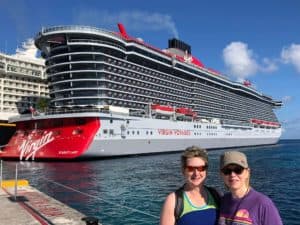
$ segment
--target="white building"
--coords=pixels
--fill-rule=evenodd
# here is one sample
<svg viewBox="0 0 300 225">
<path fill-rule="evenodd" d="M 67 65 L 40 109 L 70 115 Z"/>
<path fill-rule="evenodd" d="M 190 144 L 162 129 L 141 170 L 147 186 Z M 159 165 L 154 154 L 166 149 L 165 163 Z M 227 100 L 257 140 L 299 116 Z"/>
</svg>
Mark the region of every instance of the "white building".
<svg viewBox="0 0 300 225">
<path fill-rule="evenodd" d="M 0 121 L 7 121 L 9 117 L 17 115 L 29 109 L 30 106 L 35 106 L 38 99 L 42 97 L 48 97 L 48 87 L 45 72 L 44 60 L 35 57 L 37 50 L 34 45 L 33 40 L 29 40 L 23 44 L 22 49 L 17 49 L 17 50 L 15 55 L 8 55 L 0 52 Z"/>
</svg>

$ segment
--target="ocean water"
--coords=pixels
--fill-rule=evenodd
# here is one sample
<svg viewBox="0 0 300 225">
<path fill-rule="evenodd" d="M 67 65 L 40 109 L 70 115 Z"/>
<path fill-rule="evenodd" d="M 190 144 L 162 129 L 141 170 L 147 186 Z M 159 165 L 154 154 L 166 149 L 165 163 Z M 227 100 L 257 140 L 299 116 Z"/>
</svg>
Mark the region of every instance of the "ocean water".
<svg viewBox="0 0 300 225">
<path fill-rule="evenodd" d="M 97 217 L 103 225 L 151 225 L 158 224 L 160 212 L 164 199 L 169 192 L 173 191 L 183 184 L 183 180 L 180 168 L 180 153 L 165 154 L 105 159 L 88 161 L 74 162 L 3 162 L 3 179 L 13 179 L 16 163 L 18 163 L 18 178 L 23 179 L 28 179 L 31 185 L 51 196 L 80 211 L 86 215 Z M 238 149 L 247 154 L 251 170 L 251 184 L 255 189 L 264 193 L 273 199 L 280 213 L 285 225 L 298 225 L 300 220 L 300 140 L 280 141 L 277 145 L 262 147 L 253 147 Z M 223 184 L 219 177 L 218 166 L 219 157 L 224 150 L 209 151 L 209 171 L 207 184 L 224 191 Z"/>
</svg>

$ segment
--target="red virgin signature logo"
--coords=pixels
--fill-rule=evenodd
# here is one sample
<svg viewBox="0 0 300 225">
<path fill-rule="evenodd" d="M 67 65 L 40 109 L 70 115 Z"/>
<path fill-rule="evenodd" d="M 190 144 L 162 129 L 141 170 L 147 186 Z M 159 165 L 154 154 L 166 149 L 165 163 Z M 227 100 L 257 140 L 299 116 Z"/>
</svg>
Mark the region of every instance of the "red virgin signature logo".
<svg viewBox="0 0 300 225">
<path fill-rule="evenodd" d="M 33 141 L 33 134 L 29 135 L 27 140 L 24 140 L 19 149 L 20 155 L 20 160 L 22 160 L 24 156 L 25 161 L 26 160 L 30 159 L 32 156 L 32 159 L 33 161 L 37 152 L 38 151 L 47 144 L 53 141 L 54 140 L 53 133 L 51 130 L 50 132 L 42 134 L 44 135 L 37 139 L 35 138 Z"/>
</svg>

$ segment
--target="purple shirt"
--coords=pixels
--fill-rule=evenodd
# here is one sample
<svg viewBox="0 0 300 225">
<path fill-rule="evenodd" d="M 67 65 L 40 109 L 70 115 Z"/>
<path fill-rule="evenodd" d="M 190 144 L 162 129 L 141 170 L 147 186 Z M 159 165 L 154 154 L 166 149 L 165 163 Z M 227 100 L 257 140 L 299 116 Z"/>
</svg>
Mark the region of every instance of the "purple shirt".
<svg viewBox="0 0 300 225">
<path fill-rule="evenodd" d="M 234 199 L 230 193 L 225 194 L 222 199 L 221 203 L 220 212 L 220 216 L 219 220 L 218 225 L 281 225 L 283 224 L 277 209 L 271 199 L 261 193 L 256 191 L 252 187 L 249 192 L 241 199 Z"/>
</svg>

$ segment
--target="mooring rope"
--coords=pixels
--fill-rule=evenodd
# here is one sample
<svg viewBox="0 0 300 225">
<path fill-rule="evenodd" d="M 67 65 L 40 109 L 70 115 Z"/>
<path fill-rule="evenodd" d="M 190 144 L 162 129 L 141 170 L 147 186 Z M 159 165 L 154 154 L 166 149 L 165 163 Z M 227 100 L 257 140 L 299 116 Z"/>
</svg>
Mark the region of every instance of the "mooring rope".
<svg viewBox="0 0 300 225">
<path fill-rule="evenodd" d="M 53 183 L 57 185 L 65 188 L 70 190 L 95 199 L 100 200 L 106 203 L 123 208 L 129 209 L 129 210 L 143 214 L 154 218 L 159 218 L 159 217 L 145 212 L 140 210 L 123 205 L 118 203 L 114 203 L 99 197 L 82 192 L 73 188 L 57 182 L 49 179 L 43 178 L 41 178 L 51 183 Z"/>
</svg>

